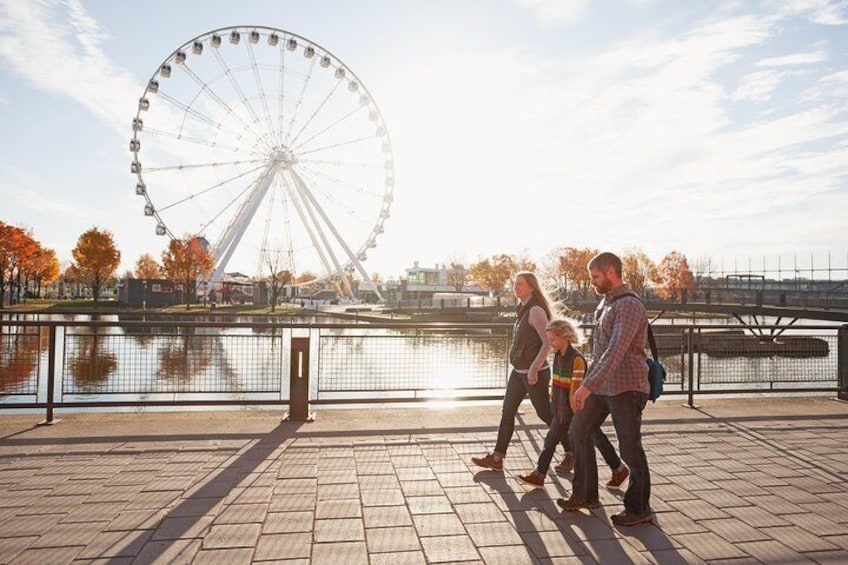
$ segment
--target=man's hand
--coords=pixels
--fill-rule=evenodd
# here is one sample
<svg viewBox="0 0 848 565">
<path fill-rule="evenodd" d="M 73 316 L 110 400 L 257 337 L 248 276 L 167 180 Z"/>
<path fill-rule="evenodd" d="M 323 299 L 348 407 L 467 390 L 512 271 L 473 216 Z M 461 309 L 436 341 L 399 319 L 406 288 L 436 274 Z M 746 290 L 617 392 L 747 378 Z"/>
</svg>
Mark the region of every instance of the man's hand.
<svg viewBox="0 0 848 565">
<path fill-rule="evenodd" d="M 584 407 L 585 403 L 588 398 L 592 393 L 589 389 L 582 385 L 573 393 L 571 400 L 571 406 L 574 411 L 579 411 Z"/>
<path fill-rule="evenodd" d="M 530 368 L 528 371 L 527 376 L 528 385 L 530 386 L 534 386 L 538 381 L 538 371 L 533 369 L 534 368 Z"/>
</svg>

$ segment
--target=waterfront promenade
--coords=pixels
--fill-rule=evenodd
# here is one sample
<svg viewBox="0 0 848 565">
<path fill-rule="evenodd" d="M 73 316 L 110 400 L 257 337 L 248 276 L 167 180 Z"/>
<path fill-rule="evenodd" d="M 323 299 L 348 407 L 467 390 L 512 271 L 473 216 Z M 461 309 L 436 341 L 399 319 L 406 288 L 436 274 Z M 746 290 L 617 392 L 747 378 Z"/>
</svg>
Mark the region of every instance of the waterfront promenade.
<svg viewBox="0 0 848 565">
<path fill-rule="evenodd" d="M 532 469 L 544 430 L 527 402 L 519 420 L 504 475 L 470 466 L 470 456 L 492 448 L 499 416 L 498 405 L 430 409 L 418 406 L 320 411 L 313 423 L 281 422 L 279 411 L 107 414 L 57 414 L 63 421 L 53 426 L 35 427 L 44 414 L 0 414 L 0 563 L 331 563 L 335 564 L 478 563 L 847 563 L 848 555 L 848 404 L 827 399 L 774 398 L 750 400 L 700 400 L 700 409 L 681 408 L 679 398 L 668 398 L 646 409 L 645 442 L 652 471 L 655 525 L 619 529 L 611 526 L 609 515 L 620 510 L 622 492 L 602 490 L 602 509 L 573 514 L 559 511 L 554 499 L 569 495 L 570 480 L 549 475 L 544 491 L 523 486 L 514 475 Z"/>
</svg>

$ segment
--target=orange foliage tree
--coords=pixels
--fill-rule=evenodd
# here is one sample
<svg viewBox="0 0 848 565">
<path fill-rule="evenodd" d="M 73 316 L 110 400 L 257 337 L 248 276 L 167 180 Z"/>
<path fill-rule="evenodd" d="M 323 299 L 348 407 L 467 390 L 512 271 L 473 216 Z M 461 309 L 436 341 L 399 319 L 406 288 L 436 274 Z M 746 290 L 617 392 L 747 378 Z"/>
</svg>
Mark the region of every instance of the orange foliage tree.
<svg viewBox="0 0 848 565">
<path fill-rule="evenodd" d="M 645 296 L 646 291 L 658 280 L 658 267 L 643 251 L 634 248 L 626 250 L 621 256 L 622 266 L 622 273 L 624 281 L 628 283 L 632 289 L 642 296 Z"/>
<path fill-rule="evenodd" d="M 599 251 L 592 248 L 561 247 L 553 250 L 546 257 L 541 275 L 547 286 L 557 288 L 564 294 L 586 294 L 590 288 L 590 280 L 587 269 L 588 263 Z"/>
<path fill-rule="evenodd" d="M 40 247 L 27 230 L 0 222 L 0 309 L 3 306 L 7 287 L 13 297 L 17 295 L 19 301 L 22 285 L 22 279 L 29 269 L 29 265 L 33 256 Z"/>
<path fill-rule="evenodd" d="M 107 230 L 100 230 L 95 227 L 85 231 L 79 238 L 76 246 L 71 252 L 81 281 L 91 289 L 95 304 L 98 300 L 100 291 L 113 277 L 120 263 L 121 255 L 114 243 L 112 233 Z"/>
<path fill-rule="evenodd" d="M 511 256 L 504 254 L 500 254 L 492 257 L 484 259 L 472 264 L 469 269 L 469 278 L 477 285 L 487 290 L 493 295 L 499 295 L 505 290 L 513 274 L 516 270 L 515 262 Z"/>
<path fill-rule="evenodd" d="M 41 297 L 41 290 L 43 285 L 49 285 L 58 279 L 60 274 L 60 265 L 53 249 L 44 248 L 39 246 L 32 259 L 30 266 L 31 270 L 30 274 L 32 282 L 35 284 L 35 293 L 37 297 Z"/>
<path fill-rule="evenodd" d="M 675 250 L 667 253 L 660 263 L 658 270 L 658 276 L 659 284 L 657 290 L 658 294 L 665 299 L 675 299 L 681 296 L 684 289 L 691 289 L 693 284 L 693 274 L 689 267 L 687 259 L 685 255 Z"/>
<path fill-rule="evenodd" d="M 140 256 L 135 265 L 134 277 L 140 279 L 158 279 L 162 277 L 162 267 L 150 254 L 146 253 Z"/>
<path fill-rule="evenodd" d="M 187 309 L 190 305 L 198 279 L 208 276 L 214 267 L 214 261 L 211 255 L 196 237 L 189 236 L 182 239 L 172 239 L 166 251 L 162 255 L 162 263 L 166 274 L 169 279 L 184 285 L 184 293 Z"/>
</svg>

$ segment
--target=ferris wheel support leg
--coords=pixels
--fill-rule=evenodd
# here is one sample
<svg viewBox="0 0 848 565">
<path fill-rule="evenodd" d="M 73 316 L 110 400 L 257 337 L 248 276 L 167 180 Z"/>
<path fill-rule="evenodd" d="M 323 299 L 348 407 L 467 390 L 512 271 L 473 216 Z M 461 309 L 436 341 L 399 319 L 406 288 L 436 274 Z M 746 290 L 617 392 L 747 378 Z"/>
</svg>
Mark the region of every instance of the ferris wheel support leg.
<svg viewBox="0 0 848 565">
<path fill-rule="evenodd" d="M 321 262 L 326 272 L 331 272 L 330 265 L 324 252 L 320 245 L 313 229 L 304 212 L 296 191 L 286 179 L 286 175 L 281 175 L 287 193 L 302 223 L 306 229 L 309 237 L 313 246 L 317 251 Z"/>
<path fill-rule="evenodd" d="M 356 298 L 350 283 L 329 242 L 320 224 L 315 216 L 314 211 L 316 209 L 333 232 L 338 237 L 337 233 L 324 214 L 311 197 L 311 195 L 296 172 L 290 169 L 289 172 L 294 182 L 294 186 L 300 196 L 306 210 L 332 262 L 344 288 L 352 298 Z"/>
<path fill-rule="evenodd" d="M 248 197 L 244 202 L 236 215 L 227 228 L 221 240 L 212 253 L 216 265 L 212 275 L 208 281 L 220 281 L 226 266 L 233 254 L 275 177 L 276 170 L 272 165 L 257 179 L 258 181 Z"/>
<path fill-rule="evenodd" d="M 371 283 L 372 288 L 379 299 L 382 300 L 382 296 L 361 263 L 338 232 L 333 224 L 313 196 L 303 180 L 293 169 L 291 174 L 299 190 L 317 211 L 329 228 L 359 273 L 363 280 Z"/>
</svg>

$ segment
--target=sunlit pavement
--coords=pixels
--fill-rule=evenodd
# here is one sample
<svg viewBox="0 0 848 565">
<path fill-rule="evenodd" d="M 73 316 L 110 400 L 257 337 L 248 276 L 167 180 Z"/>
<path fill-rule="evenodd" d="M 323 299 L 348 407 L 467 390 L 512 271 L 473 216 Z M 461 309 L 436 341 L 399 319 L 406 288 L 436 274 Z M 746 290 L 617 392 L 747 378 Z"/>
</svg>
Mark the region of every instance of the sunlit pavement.
<svg viewBox="0 0 848 565">
<path fill-rule="evenodd" d="M 357 410 L 322 410 L 313 423 L 281 422 L 279 413 L 265 411 L 110 414 L 61 414 L 57 425 L 36 427 L 43 414 L 0 415 L 0 563 L 248 563 L 252 562 L 374 564 L 462 562 L 489 563 L 848 563 L 848 404 L 828 399 L 703 400 L 697 410 L 681 407 L 681 398 L 670 398 L 646 408 L 644 440 L 652 473 L 655 524 L 616 529 L 608 517 L 621 509 L 621 491 L 601 491 L 602 509 L 563 514 L 554 501 L 569 494 L 570 480 L 549 475 L 545 490 L 524 487 L 515 476 L 532 469 L 544 429 L 525 402 L 503 475 L 474 467 L 469 457 L 492 449 L 500 408 L 493 405 L 433 409 L 411 406 Z M 599 460 L 603 482 L 609 474 Z"/>
</svg>

